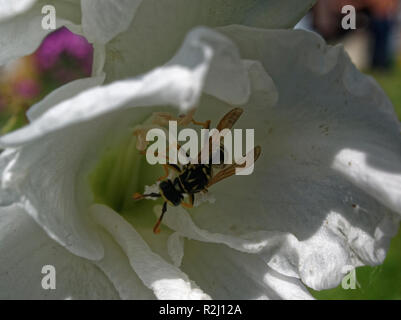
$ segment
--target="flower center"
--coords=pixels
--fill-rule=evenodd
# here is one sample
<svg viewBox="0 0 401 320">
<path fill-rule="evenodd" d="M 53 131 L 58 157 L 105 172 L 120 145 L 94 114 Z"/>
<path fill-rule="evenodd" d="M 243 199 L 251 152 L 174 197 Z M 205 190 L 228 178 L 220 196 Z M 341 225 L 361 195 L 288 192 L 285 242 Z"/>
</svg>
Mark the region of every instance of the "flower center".
<svg viewBox="0 0 401 320">
<path fill-rule="evenodd" d="M 169 139 L 163 133 L 162 144 L 162 161 L 163 166 L 148 163 L 147 151 L 153 148 L 148 143 L 148 133 L 157 128 L 162 134 L 166 123 L 175 122 L 175 133 L 178 125 L 185 128 L 191 124 L 203 128 L 208 132 L 210 128 L 210 120 L 203 122 L 197 122 L 192 118 L 193 112 L 177 118 L 168 113 L 155 113 L 142 125 L 138 125 L 115 146 L 106 150 L 104 155 L 90 176 L 90 181 L 95 197 L 95 202 L 107 205 L 125 217 L 131 222 L 135 219 L 147 224 L 154 219 L 154 215 L 149 214 L 155 205 L 154 199 L 162 205 L 161 214 L 153 229 L 155 233 L 159 233 L 159 227 L 168 206 L 181 206 L 185 208 L 192 209 L 203 202 L 213 202 L 214 198 L 209 196 L 208 187 L 235 174 L 238 169 L 248 169 L 249 162 L 253 167 L 253 161 L 260 156 L 260 146 L 250 149 L 243 162 L 227 163 L 213 161 L 214 154 L 221 155 L 225 159 L 225 149 L 226 136 L 218 134 L 220 130 L 225 130 L 231 134 L 231 129 L 244 111 L 239 108 L 234 108 L 225 115 L 217 124 L 217 134 L 207 135 L 205 140 L 201 138 L 201 153 L 198 149 L 192 156 L 185 147 L 188 142 L 181 146 L 173 136 L 169 134 Z M 184 152 L 190 158 L 195 159 L 194 163 L 180 164 L 172 162 L 170 151 L 176 150 Z M 207 162 L 199 162 L 198 158 L 205 150 L 202 146 L 206 147 L 206 154 Z M 156 147 L 158 156 L 160 156 L 160 149 Z M 166 153 L 166 143 L 169 149 Z M 197 131 L 192 131 L 196 136 Z M 219 171 L 214 175 L 214 170 Z M 199 145 L 197 141 L 194 145 Z M 204 137 L 203 133 L 199 136 Z"/>
<path fill-rule="evenodd" d="M 144 151 L 147 147 L 146 136 L 147 131 L 153 128 L 160 128 L 165 127 L 166 123 L 173 118 L 178 120 L 180 128 L 188 127 L 193 113 L 189 114 L 188 118 L 184 117 L 177 118 L 170 113 L 160 112 L 154 114 L 141 124 L 128 129 L 126 135 L 112 146 L 105 150 L 89 177 L 90 186 L 96 203 L 104 204 L 123 216 L 128 221 L 138 227 L 153 227 L 156 219 L 153 213 L 155 206 L 161 207 L 165 199 L 161 196 L 154 201 L 146 199 L 142 201 L 136 201 L 132 196 L 136 194 L 149 193 L 151 189 L 156 193 L 160 192 L 158 185 L 158 180 L 165 175 L 165 171 L 162 165 L 153 165 L 149 164 Z M 204 201 L 210 201 L 208 196 L 203 195 L 198 197 L 195 206 Z M 164 180 L 174 179 L 172 171 Z M 195 126 L 203 125 L 203 123 L 196 123 Z"/>
<path fill-rule="evenodd" d="M 106 149 L 89 177 L 90 186 L 94 196 L 94 201 L 108 206 L 129 220 L 134 216 L 142 222 L 150 225 L 154 222 L 155 216 L 149 214 L 155 204 L 153 201 L 134 201 L 132 195 L 137 192 L 143 192 L 144 186 L 154 184 L 157 179 L 163 174 L 163 170 L 161 166 L 152 166 L 146 161 L 146 157 L 139 152 L 136 147 L 137 138 L 131 133 L 125 137 L 112 147 Z"/>
</svg>

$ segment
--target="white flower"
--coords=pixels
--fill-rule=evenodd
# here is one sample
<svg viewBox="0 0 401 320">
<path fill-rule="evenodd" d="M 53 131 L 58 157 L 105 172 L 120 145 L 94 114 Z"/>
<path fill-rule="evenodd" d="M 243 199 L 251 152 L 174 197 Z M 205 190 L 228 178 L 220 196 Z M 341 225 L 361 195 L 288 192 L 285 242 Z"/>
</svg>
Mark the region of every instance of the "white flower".
<svg viewBox="0 0 401 320">
<path fill-rule="evenodd" d="M 316 35 L 301 31 L 274 31 L 241 26 L 230 26 L 217 29 L 197 28 L 189 32 L 178 53 L 164 65 L 142 75 L 98 86 L 103 80 L 101 62 L 93 78 L 71 83 L 56 91 L 30 110 L 30 125 L 0 138 L 0 146 L 7 149 L 0 156 L 1 187 L 0 202 L 0 297 L 199 299 L 203 298 L 239 299 L 306 299 L 311 297 L 303 284 L 318 290 L 337 286 L 343 276 L 344 266 L 375 265 L 383 262 L 390 238 L 396 233 L 401 211 L 401 174 L 399 125 L 390 103 L 375 82 L 357 71 L 341 47 L 329 47 Z M 136 150 L 132 129 L 160 110 L 173 113 L 197 107 L 196 119 L 217 121 L 234 104 L 245 109 L 237 128 L 255 128 L 256 144 L 262 145 L 262 154 L 251 176 L 234 176 L 210 188 L 216 200 L 187 211 L 179 207 L 169 207 L 161 234 L 155 236 L 152 232 L 156 212 L 161 211 L 153 201 L 134 202 L 131 197 L 134 192 L 140 192 L 160 176 L 160 170 L 149 166 Z M 92 41 L 105 44 L 105 69 L 108 80 L 134 75 L 162 63 L 180 41 L 168 33 L 160 52 L 147 52 L 146 45 L 154 51 L 157 46 L 141 36 L 143 47 L 138 44 L 131 48 L 126 32 L 111 40 L 109 32 L 96 26 Z M 58 271 L 57 290 L 52 293 L 40 288 L 41 266 L 52 263 Z M 148 10 L 157 12 L 156 2 L 145 1 L 143 17 L 134 15 L 132 33 L 150 21 Z M 117 44 L 121 44 L 117 57 L 109 54 Z M 127 27 L 125 23 L 117 24 L 116 34 Z M 144 52 L 138 56 L 132 52 L 138 46 Z M 83 27 L 90 31 L 93 18 Z M 96 1 L 88 12 L 96 13 Z"/>
</svg>

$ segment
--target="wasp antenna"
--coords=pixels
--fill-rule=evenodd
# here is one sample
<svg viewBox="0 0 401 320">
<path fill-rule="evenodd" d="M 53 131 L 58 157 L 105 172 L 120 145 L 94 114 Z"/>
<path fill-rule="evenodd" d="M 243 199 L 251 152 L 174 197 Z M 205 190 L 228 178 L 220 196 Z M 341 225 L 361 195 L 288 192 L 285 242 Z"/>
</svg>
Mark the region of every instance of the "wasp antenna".
<svg viewBox="0 0 401 320">
<path fill-rule="evenodd" d="M 161 215 L 157 221 L 153 229 L 153 231 L 155 234 L 159 234 L 160 232 L 160 225 L 164 216 L 164 215 L 167 210 L 167 202 L 164 202 Z"/>
</svg>

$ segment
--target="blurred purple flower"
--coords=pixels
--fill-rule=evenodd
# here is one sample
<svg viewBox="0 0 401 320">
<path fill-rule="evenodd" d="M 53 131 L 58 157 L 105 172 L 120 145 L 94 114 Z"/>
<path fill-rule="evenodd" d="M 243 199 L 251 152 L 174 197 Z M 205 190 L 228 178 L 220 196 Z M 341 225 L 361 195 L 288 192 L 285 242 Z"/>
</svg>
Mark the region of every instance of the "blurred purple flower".
<svg viewBox="0 0 401 320">
<path fill-rule="evenodd" d="M 92 70 L 93 54 L 93 48 L 84 37 L 75 34 L 63 27 L 49 35 L 43 42 L 36 52 L 35 55 L 37 59 L 39 69 L 44 72 L 51 72 L 56 79 L 65 82 L 84 76 L 90 76 Z"/>
</svg>

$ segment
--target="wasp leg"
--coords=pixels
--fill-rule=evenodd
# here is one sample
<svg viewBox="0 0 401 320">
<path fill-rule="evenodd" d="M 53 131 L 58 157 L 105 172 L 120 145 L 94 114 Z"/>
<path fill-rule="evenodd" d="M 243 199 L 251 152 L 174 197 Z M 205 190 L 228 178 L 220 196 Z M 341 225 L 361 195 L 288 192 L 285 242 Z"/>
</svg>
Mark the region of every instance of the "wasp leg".
<svg viewBox="0 0 401 320">
<path fill-rule="evenodd" d="M 139 193 L 134 193 L 133 195 L 133 199 L 136 200 L 140 200 L 145 198 L 145 196 Z"/>
<path fill-rule="evenodd" d="M 189 203 L 181 202 L 181 206 L 183 206 L 185 208 L 193 208 L 194 200 L 194 196 L 193 194 L 189 194 Z"/>
<path fill-rule="evenodd" d="M 204 122 L 200 122 L 196 121 L 193 119 L 191 119 L 191 122 L 196 125 L 202 126 L 206 129 L 209 129 L 210 127 L 211 120 L 208 120 Z"/>
<path fill-rule="evenodd" d="M 138 193 L 134 193 L 133 195 L 133 199 L 135 200 L 139 200 L 148 198 L 149 197 L 153 198 L 157 198 L 161 197 L 161 195 L 157 193 L 143 194 Z"/>
<path fill-rule="evenodd" d="M 167 210 L 167 202 L 164 202 L 161 215 L 157 221 L 153 229 L 153 231 L 155 234 L 159 234 L 160 232 L 160 225 L 164 216 L 164 215 Z"/>
</svg>

